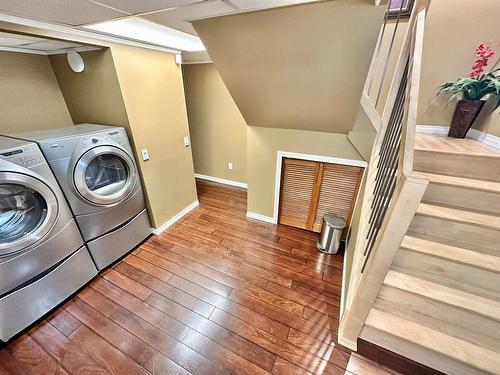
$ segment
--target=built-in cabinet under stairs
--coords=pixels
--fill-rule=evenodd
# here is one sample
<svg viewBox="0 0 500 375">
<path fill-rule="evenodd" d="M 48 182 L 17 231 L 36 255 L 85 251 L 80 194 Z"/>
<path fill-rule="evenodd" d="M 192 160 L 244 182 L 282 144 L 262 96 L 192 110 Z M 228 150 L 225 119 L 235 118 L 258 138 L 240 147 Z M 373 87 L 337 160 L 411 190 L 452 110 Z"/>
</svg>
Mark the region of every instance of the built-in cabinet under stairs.
<svg viewBox="0 0 500 375">
<path fill-rule="evenodd" d="M 398 251 L 362 330 L 361 338 L 433 368 L 449 374 L 480 374 L 489 373 L 500 374 L 500 151 L 475 140 L 467 139 L 455 139 L 426 134 L 416 134 L 414 170 L 423 175 L 429 180 L 429 185 Z"/>
</svg>

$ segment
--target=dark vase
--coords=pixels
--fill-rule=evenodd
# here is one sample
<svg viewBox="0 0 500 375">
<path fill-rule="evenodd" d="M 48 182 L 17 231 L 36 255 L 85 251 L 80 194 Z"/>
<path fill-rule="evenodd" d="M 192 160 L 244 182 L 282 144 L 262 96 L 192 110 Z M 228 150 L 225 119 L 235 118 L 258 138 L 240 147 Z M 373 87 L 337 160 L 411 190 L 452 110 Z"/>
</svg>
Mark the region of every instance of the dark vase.
<svg viewBox="0 0 500 375">
<path fill-rule="evenodd" d="M 449 137 L 460 138 L 465 138 L 466 134 L 473 124 L 481 110 L 485 102 L 486 101 L 480 100 L 474 100 L 462 99 L 457 103 L 453 117 L 448 135 Z"/>
</svg>

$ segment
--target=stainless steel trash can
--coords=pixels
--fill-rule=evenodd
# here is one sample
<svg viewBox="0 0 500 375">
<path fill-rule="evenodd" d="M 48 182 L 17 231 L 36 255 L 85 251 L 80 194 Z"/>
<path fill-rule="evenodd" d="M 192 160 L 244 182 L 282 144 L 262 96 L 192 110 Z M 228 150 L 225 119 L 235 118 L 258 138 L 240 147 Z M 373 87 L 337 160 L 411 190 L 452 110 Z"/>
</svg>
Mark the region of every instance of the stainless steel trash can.
<svg viewBox="0 0 500 375">
<path fill-rule="evenodd" d="M 323 219 L 323 223 L 322 227 L 319 241 L 317 243 L 317 248 L 322 252 L 328 254 L 336 254 L 338 251 L 343 230 L 345 228 L 346 224 L 345 220 L 337 215 L 331 214 L 326 214 Z"/>
</svg>

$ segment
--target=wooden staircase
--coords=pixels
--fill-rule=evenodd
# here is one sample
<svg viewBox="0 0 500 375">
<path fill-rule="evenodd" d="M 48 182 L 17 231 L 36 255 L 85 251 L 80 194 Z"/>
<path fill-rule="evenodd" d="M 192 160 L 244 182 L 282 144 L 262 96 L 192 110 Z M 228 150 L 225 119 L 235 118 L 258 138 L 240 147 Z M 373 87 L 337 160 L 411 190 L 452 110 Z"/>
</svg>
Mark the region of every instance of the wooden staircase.
<svg viewBox="0 0 500 375">
<path fill-rule="evenodd" d="M 429 180 L 429 185 L 387 274 L 363 327 L 359 337 L 440 371 L 450 374 L 500 374 L 500 151 L 474 140 L 453 139 L 424 134 L 417 134 L 415 140 L 414 170 Z"/>
</svg>

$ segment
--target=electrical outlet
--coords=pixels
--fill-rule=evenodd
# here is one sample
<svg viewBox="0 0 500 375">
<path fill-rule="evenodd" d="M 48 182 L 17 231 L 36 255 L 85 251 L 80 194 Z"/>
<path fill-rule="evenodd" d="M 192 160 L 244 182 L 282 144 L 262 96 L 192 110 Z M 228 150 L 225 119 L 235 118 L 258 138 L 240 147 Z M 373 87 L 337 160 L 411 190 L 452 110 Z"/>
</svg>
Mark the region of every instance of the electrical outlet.
<svg viewBox="0 0 500 375">
<path fill-rule="evenodd" d="M 190 145 L 189 137 L 187 136 L 186 136 L 183 138 L 184 146 L 187 147 Z"/>
<path fill-rule="evenodd" d="M 149 160 L 149 154 L 147 148 L 143 148 L 145 149 L 141 149 L 141 152 L 143 161 L 145 161 Z"/>
<path fill-rule="evenodd" d="M 234 163 L 230 162 L 228 164 L 228 169 L 231 170 L 233 169 L 233 164 Z"/>
</svg>

